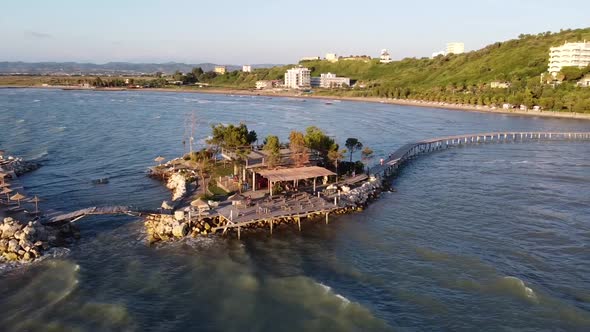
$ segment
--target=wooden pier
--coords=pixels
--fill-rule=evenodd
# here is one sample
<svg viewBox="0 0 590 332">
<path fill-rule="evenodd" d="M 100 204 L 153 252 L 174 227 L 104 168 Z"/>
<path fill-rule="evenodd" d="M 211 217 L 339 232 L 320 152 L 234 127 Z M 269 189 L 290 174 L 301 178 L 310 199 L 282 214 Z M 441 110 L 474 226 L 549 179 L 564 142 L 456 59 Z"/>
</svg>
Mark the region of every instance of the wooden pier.
<svg viewBox="0 0 590 332">
<path fill-rule="evenodd" d="M 376 175 L 383 177 L 387 177 L 392 175 L 409 160 L 423 154 L 431 152 L 459 146 L 492 143 L 529 142 L 533 141 L 556 140 L 564 141 L 575 140 L 590 140 L 590 132 L 494 132 L 490 133 L 469 134 L 434 138 L 406 144 L 397 150 L 384 160 L 370 169 L 370 173 Z"/>
</svg>

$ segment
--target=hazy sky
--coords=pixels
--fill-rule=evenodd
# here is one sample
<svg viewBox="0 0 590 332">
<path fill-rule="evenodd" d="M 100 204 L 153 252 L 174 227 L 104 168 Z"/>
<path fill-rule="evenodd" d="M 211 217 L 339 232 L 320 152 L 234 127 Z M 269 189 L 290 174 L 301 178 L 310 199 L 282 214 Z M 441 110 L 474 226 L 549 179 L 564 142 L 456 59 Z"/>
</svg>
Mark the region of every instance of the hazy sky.
<svg viewBox="0 0 590 332">
<path fill-rule="evenodd" d="M 340 55 L 359 54 L 378 55 L 381 49 L 388 48 L 394 58 L 430 56 L 432 52 L 444 49 L 446 41 L 463 41 L 468 50 L 477 49 L 494 42 L 513 38 L 522 33 L 532 33 L 590 26 L 590 0 L 410 0 L 402 1 L 386 0 L 359 1 L 305 0 L 290 1 L 236 0 L 201 1 L 175 0 L 107 0 L 92 1 L 70 0 L 3 0 L 0 12 L 0 61 L 82 61 L 103 63 L 108 61 L 161 62 L 175 61 L 192 63 L 207 62 L 230 64 L 259 63 L 292 63 L 304 56 L 323 55 L 328 52 L 335 52 Z"/>
</svg>

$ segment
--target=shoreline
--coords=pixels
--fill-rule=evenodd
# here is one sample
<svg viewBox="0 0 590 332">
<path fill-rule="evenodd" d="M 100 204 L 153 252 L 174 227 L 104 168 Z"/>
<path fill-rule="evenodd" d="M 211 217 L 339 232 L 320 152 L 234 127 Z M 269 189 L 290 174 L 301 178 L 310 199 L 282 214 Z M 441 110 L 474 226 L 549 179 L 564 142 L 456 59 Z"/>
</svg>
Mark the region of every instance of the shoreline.
<svg viewBox="0 0 590 332">
<path fill-rule="evenodd" d="M 319 96 L 321 95 L 302 95 L 296 92 L 286 91 L 250 90 L 227 88 L 203 88 L 199 89 L 191 88 L 142 88 L 138 89 L 116 88 L 101 88 L 97 89 L 73 88 L 70 86 L 0 86 L 0 89 L 6 88 L 19 89 L 35 88 L 38 89 L 58 89 L 76 91 L 111 91 L 163 92 L 174 93 L 191 93 L 225 95 L 258 96 L 284 98 L 311 99 L 325 100 L 329 102 L 335 100 L 344 101 L 374 103 L 438 109 L 442 109 L 452 111 L 477 112 L 487 114 L 501 114 L 506 115 L 569 119 L 590 120 L 590 114 L 567 112 L 545 111 L 532 111 L 493 109 L 486 106 L 454 104 L 418 100 L 392 99 L 373 97 Z"/>
</svg>

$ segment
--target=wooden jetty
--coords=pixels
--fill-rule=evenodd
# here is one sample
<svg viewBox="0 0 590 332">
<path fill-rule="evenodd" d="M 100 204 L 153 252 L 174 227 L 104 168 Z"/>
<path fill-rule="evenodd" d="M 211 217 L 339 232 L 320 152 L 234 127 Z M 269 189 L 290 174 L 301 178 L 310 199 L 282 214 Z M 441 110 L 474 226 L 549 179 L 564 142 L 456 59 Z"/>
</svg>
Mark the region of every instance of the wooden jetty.
<svg viewBox="0 0 590 332">
<path fill-rule="evenodd" d="M 370 169 L 370 173 L 376 175 L 383 177 L 387 177 L 392 175 L 408 161 L 420 155 L 431 152 L 459 146 L 492 143 L 526 142 L 546 140 L 590 140 L 590 132 L 494 132 L 490 133 L 469 134 L 443 137 L 434 138 L 406 144 L 394 152 L 389 157 Z"/>
</svg>

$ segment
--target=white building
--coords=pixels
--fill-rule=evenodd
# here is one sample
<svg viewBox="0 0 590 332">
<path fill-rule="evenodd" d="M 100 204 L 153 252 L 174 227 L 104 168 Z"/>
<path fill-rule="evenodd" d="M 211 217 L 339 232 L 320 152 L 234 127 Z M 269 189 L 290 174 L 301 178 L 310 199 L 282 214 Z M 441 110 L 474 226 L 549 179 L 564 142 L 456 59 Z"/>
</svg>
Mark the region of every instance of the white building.
<svg viewBox="0 0 590 332">
<path fill-rule="evenodd" d="M 465 48 L 464 43 L 460 42 L 451 42 L 446 44 L 446 54 L 462 54 L 465 52 Z"/>
<path fill-rule="evenodd" d="M 227 70 L 226 66 L 216 66 L 215 65 L 214 70 L 215 73 L 223 75 L 224 74 L 228 71 Z"/>
<path fill-rule="evenodd" d="M 284 82 L 285 87 L 290 88 L 296 89 L 303 88 L 309 88 L 311 85 L 311 72 L 308 68 L 302 67 L 295 67 L 288 70 L 285 74 Z"/>
<path fill-rule="evenodd" d="M 262 80 L 256 82 L 256 89 L 260 90 L 267 89 L 271 89 L 275 87 L 278 82 L 270 80 Z"/>
<path fill-rule="evenodd" d="M 564 43 L 564 45 L 550 48 L 549 71 L 554 77 L 564 67 L 571 66 L 581 68 L 588 66 L 590 63 L 590 42 L 583 41 L 585 42 L 568 43 Z"/>
<path fill-rule="evenodd" d="M 332 73 L 322 73 L 319 77 L 315 77 L 311 78 L 311 87 L 330 88 L 340 88 L 344 86 L 350 86 L 350 78 L 346 77 L 337 77 L 337 75 Z"/>
<path fill-rule="evenodd" d="M 583 78 L 579 81 L 577 82 L 577 86 L 582 87 L 590 87 L 590 75 L 587 76 Z"/>
<path fill-rule="evenodd" d="M 380 59 L 380 63 L 388 63 L 392 62 L 391 56 L 390 55 L 387 49 L 383 49 L 381 52 Z"/>
<path fill-rule="evenodd" d="M 336 53 L 327 53 L 325 56 L 325 58 L 327 61 L 334 62 L 338 62 L 338 57 Z"/>
<path fill-rule="evenodd" d="M 242 68 L 242 72 L 250 73 L 252 72 L 252 68 L 251 65 L 243 65 Z"/>
</svg>

